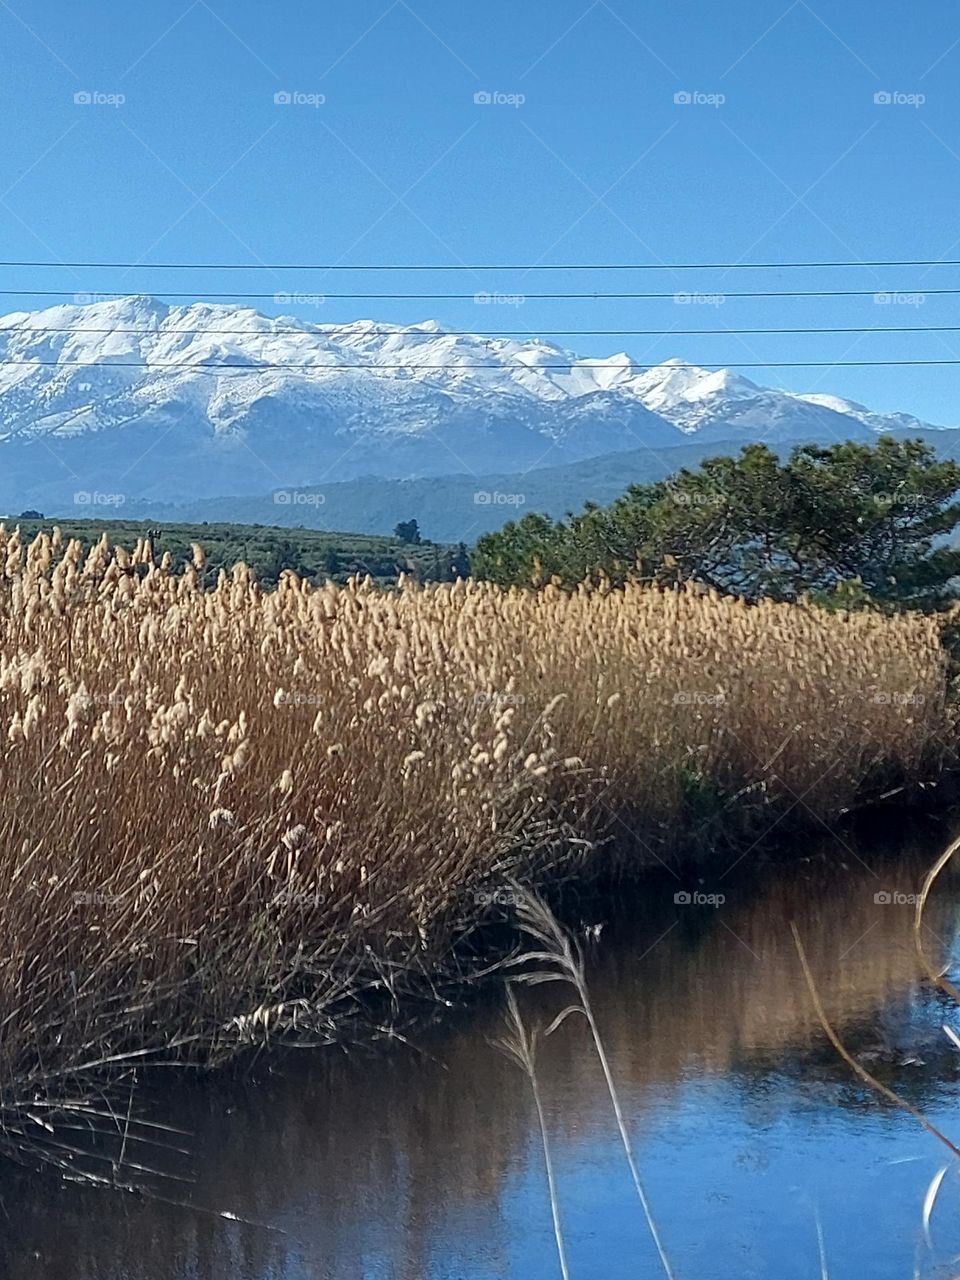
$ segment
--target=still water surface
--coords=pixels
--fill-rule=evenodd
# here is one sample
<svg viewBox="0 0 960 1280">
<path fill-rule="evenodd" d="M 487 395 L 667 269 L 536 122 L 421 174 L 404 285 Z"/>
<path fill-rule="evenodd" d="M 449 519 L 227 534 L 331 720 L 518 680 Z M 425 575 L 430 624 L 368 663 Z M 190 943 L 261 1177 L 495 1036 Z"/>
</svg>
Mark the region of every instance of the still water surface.
<svg viewBox="0 0 960 1280">
<path fill-rule="evenodd" d="M 870 1068 L 955 1138 L 960 1134 L 960 1056 L 940 1029 L 945 1021 L 960 1028 L 960 1012 L 918 983 L 910 903 L 876 899 L 914 893 L 932 854 L 903 849 L 895 859 L 865 864 L 844 844 L 743 883 L 682 885 L 727 896 L 722 906 L 678 906 L 674 881 L 651 882 L 638 900 L 626 901 L 588 950 L 591 991 L 648 1193 L 678 1280 L 951 1277 L 960 1247 L 960 1177 L 950 1170 L 933 1216 L 931 1249 L 923 1239 L 921 1213 L 924 1190 L 949 1155 L 909 1117 L 861 1086 L 826 1043 L 802 983 L 788 922 L 798 922 L 829 1017 Z M 499 995 L 402 1044 L 377 1053 L 311 1052 L 206 1080 L 178 1079 L 144 1100 L 150 1114 L 190 1130 L 187 1155 L 169 1157 L 169 1170 L 189 1180 L 164 1187 L 177 1206 L 5 1174 L 0 1179 L 0 1275 L 13 1280 L 544 1280 L 558 1275 L 539 1134 L 527 1080 L 490 1042 L 501 1031 Z M 602 1075 L 581 1019 L 571 1018 L 540 1048 L 539 1075 L 553 1149 L 571 1276 L 609 1280 L 662 1275 L 625 1164 Z M 948 958 L 954 949 L 960 883 L 941 884 L 929 913 L 928 950 Z M 531 1023 L 561 1008 L 556 987 L 540 987 L 524 1003 Z M 262 1226 L 223 1220 L 223 1209 Z M 818 1222 L 828 1269 L 821 1268 Z"/>
</svg>

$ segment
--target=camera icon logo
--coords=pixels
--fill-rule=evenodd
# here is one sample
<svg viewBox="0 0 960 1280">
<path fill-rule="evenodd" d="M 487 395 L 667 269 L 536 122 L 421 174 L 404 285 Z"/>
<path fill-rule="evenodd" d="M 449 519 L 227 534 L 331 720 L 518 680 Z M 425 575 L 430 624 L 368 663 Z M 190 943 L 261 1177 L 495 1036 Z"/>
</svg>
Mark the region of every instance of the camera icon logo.
<svg viewBox="0 0 960 1280">
<path fill-rule="evenodd" d="M 690 892 L 685 891 L 679 891 L 674 894 L 674 903 L 677 905 L 690 905 L 692 900 Z"/>
<path fill-rule="evenodd" d="M 474 105 L 490 105 L 492 102 L 492 94 L 488 91 L 478 91 L 473 96 Z"/>
<path fill-rule="evenodd" d="M 274 94 L 273 100 L 275 105 L 290 105 L 292 102 L 292 94 L 288 91 L 279 91 Z"/>
<path fill-rule="evenodd" d="M 690 105 L 692 102 L 692 95 L 690 91 L 679 91 L 674 94 L 673 100 L 676 105 Z"/>
</svg>

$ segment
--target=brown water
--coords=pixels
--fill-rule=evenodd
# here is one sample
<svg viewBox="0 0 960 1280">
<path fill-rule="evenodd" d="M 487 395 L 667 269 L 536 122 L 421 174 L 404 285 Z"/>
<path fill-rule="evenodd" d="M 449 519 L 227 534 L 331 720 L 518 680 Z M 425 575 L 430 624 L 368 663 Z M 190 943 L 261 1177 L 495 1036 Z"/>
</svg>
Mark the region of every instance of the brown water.
<svg viewBox="0 0 960 1280">
<path fill-rule="evenodd" d="M 960 1059 L 940 1027 L 960 1024 L 960 1012 L 919 984 L 911 933 L 913 905 L 875 897 L 914 893 L 931 852 L 902 849 L 894 860 L 868 866 L 838 841 L 811 858 L 742 883 L 650 882 L 589 945 L 590 989 L 651 1202 L 678 1280 L 819 1277 L 818 1222 L 830 1276 L 873 1278 L 954 1275 L 942 1266 L 960 1251 L 960 1185 L 950 1172 L 932 1222 L 932 1250 L 921 1237 L 921 1205 L 926 1186 L 948 1154 L 910 1118 L 859 1084 L 826 1043 L 801 980 L 788 922 L 797 921 L 830 1019 L 872 1069 L 955 1136 L 960 1135 Z M 189 1131 L 186 1155 L 164 1157 L 167 1170 L 192 1181 L 167 1181 L 159 1190 L 173 1205 L 7 1173 L 0 1180 L 0 1276 L 80 1280 L 455 1280 L 538 1279 L 559 1275 L 535 1112 L 526 1078 L 490 1044 L 500 1029 L 500 996 L 493 989 L 481 1003 L 378 1053 L 305 1052 L 212 1078 L 148 1084 L 140 1107 Z M 600 1068 L 581 1019 L 572 1018 L 540 1048 L 539 1076 L 555 1158 L 560 1209 L 572 1277 L 662 1276 L 626 1167 Z M 957 884 L 941 885 L 928 913 L 927 946 L 938 958 L 951 956 L 956 930 Z M 555 987 L 540 987 L 524 999 L 530 1024 L 567 1003 Z M 721 906 L 675 904 L 678 888 L 726 896 Z M 221 1210 L 256 1224 L 226 1220 Z"/>
</svg>

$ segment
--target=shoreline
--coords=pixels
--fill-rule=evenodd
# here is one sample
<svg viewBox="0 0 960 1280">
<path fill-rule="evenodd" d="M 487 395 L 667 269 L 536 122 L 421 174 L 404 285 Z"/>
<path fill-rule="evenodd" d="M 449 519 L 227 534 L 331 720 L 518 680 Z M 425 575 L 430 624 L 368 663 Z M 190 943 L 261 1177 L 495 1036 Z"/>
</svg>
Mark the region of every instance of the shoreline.
<svg viewBox="0 0 960 1280">
<path fill-rule="evenodd" d="M 332 1039 L 314 1044 L 285 1040 L 243 1047 L 219 1062 L 181 1061 L 173 1078 L 166 1069 L 173 1061 L 145 1059 L 132 1077 L 122 1072 L 112 1081 L 98 1081 L 98 1096 L 123 1119 L 122 1134 L 91 1124 L 88 1138 L 73 1139 L 70 1170 L 30 1152 L 0 1151 L 28 1179 L 49 1177 L 51 1163 L 69 1180 L 94 1189 L 114 1190 L 169 1203 L 169 1161 L 125 1168 L 117 1155 L 127 1144 L 141 1160 L 154 1136 L 181 1133 L 177 1112 L 168 1109 L 183 1084 L 194 1098 L 212 1088 L 216 1096 L 229 1098 L 233 1089 L 287 1075 L 312 1077 L 311 1057 L 320 1050 L 338 1048 L 335 1060 L 376 1061 L 398 1049 L 455 1038 L 478 1017 L 486 1025 L 495 1015 L 505 974 L 503 962 L 523 945 L 524 937 L 508 907 L 500 921 L 488 918 L 476 926 L 468 963 L 457 978 L 447 969 L 434 980 L 411 986 L 392 1008 L 384 993 L 371 993 Z M 813 848 L 797 832 L 757 849 L 758 859 L 722 882 L 727 895 L 721 903 L 695 902 L 683 923 L 688 938 L 710 936 L 716 906 L 726 913 L 753 912 L 755 902 L 771 895 L 777 903 L 782 879 L 810 878 L 814 886 L 843 887 L 851 876 L 872 891 L 874 873 L 881 873 L 884 885 L 902 880 L 905 839 L 909 865 L 925 865 L 922 852 L 928 844 L 931 861 L 946 837 L 931 831 L 917 845 L 915 821 L 920 815 L 950 822 L 960 816 L 956 805 L 934 810 L 887 806 L 859 811 L 832 833 L 821 831 Z M 558 896 L 550 903 L 563 927 L 590 955 L 608 944 L 607 930 L 618 936 L 640 915 L 658 939 L 671 932 L 659 926 L 678 909 L 668 906 L 678 883 L 671 872 L 657 867 L 552 885 Z M 676 866 L 684 885 L 696 882 L 689 873 L 698 865 L 689 861 Z M 114 1168 L 110 1178 L 104 1178 L 99 1164 L 108 1152 Z M 850 864 L 839 865 L 831 855 L 850 851 Z M 69 1116 L 76 1126 L 80 1111 Z"/>
</svg>

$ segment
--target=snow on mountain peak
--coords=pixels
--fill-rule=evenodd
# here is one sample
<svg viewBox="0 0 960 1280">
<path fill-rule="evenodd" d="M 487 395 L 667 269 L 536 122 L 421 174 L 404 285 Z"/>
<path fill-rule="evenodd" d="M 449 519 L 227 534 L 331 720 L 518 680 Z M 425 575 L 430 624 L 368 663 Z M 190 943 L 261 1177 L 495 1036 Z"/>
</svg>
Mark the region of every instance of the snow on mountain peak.
<svg viewBox="0 0 960 1280">
<path fill-rule="evenodd" d="M 820 393 L 797 393 L 796 398 L 811 404 L 822 406 L 837 412 L 857 415 L 862 413 L 869 412 L 864 406 L 852 401 L 831 395 Z"/>
<path fill-rule="evenodd" d="M 649 409 L 669 416 L 679 413 L 685 422 L 698 405 L 708 401 L 731 401 L 754 397 L 761 389 L 757 384 L 728 370 L 710 371 L 673 358 L 636 376 L 632 384 L 632 390 Z"/>
<path fill-rule="evenodd" d="M 880 415 L 833 395 L 788 393 L 765 388 L 729 370 L 708 370 L 675 358 L 648 369 L 622 351 L 608 356 L 581 356 L 541 337 L 497 337 L 460 332 L 431 319 L 405 325 L 368 320 L 314 323 L 292 316 L 267 317 L 250 307 L 199 301 L 175 306 L 141 294 L 0 316 L 0 492 L 8 503 L 30 495 L 42 507 L 48 488 L 73 484 L 95 460 L 107 484 L 111 471 L 163 498 L 185 493 L 261 492 L 277 484 L 365 474 L 394 475 L 520 470 L 637 448 L 668 449 L 694 434 L 729 444 L 751 440 L 837 439 L 923 424 L 906 415 Z M 47 449 L 28 447 L 42 437 Z"/>
</svg>

